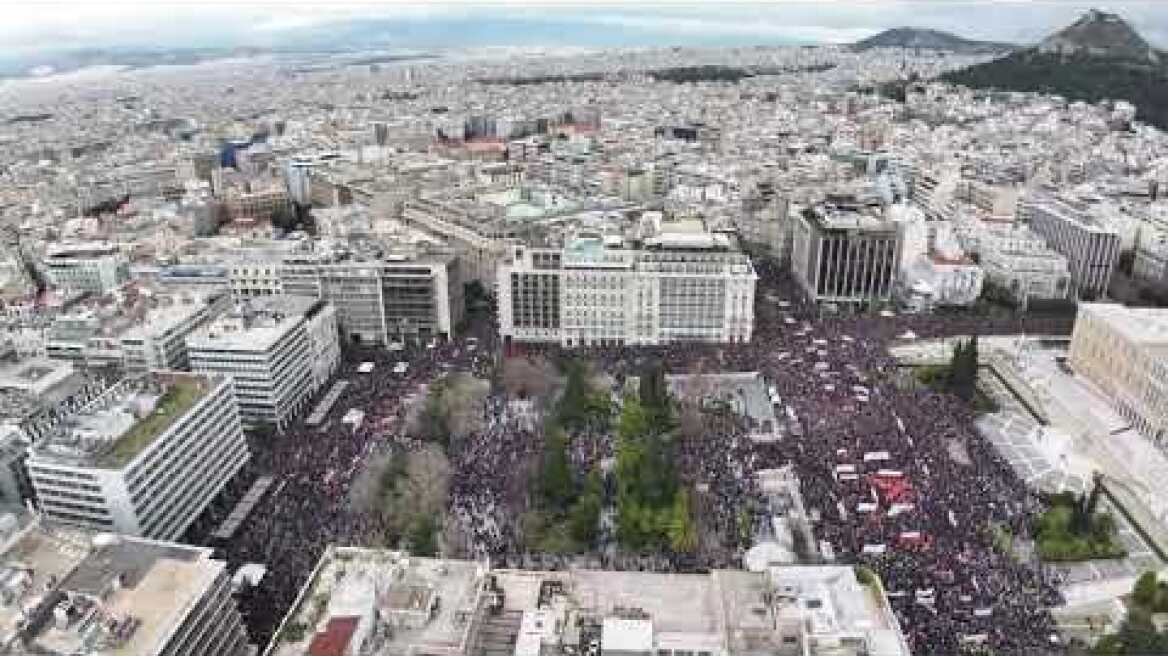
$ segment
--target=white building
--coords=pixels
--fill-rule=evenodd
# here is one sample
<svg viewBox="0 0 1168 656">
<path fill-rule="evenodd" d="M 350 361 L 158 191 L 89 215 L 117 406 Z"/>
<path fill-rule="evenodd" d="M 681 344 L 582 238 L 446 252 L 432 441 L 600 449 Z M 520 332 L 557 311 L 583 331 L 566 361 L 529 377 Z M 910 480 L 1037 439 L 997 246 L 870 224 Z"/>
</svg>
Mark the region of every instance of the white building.
<svg viewBox="0 0 1168 656">
<path fill-rule="evenodd" d="M 909 656 L 911 650 L 879 585 L 860 582 L 851 566 L 808 566 L 768 567 L 763 571 L 717 570 L 704 574 L 599 571 L 575 568 L 558 572 L 490 569 L 471 561 L 412 557 L 399 552 L 330 546 L 281 626 L 283 639 L 271 642 L 264 656 L 312 656 L 320 654 L 358 654 L 380 649 L 380 653 L 467 656 L 485 651 L 527 656 L 561 652 L 567 646 L 597 650 L 607 656 Z"/>
<path fill-rule="evenodd" d="M 187 370 L 189 365 L 186 346 L 186 338 L 206 321 L 230 306 L 230 293 L 220 288 L 206 289 L 189 289 L 159 297 L 159 302 L 135 319 L 134 323 L 122 334 L 119 340 L 127 372 L 134 373 L 143 373 L 150 370 Z"/>
<path fill-rule="evenodd" d="M 1120 235 L 1114 228 L 1102 222 L 1098 216 L 1060 200 L 1051 198 L 1023 201 L 1020 210 L 1021 214 L 1028 217 L 1031 229 L 1046 240 L 1049 246 L 1066 257 L 1070 268 L 1072 292 L 1077 298 L 1098 298 L 1106 294 L 1114 268 L 1118 261 L 1120 250 Z"/>
<path fill-rule="evenodd" d="M 250 457 L 242 431 L 232 383 L 228 378 L 168 372 L 157 372 L 121 380 L 94 397 L 77 403 L 69 398 L 58 405 L 59 419 L 33 448 L 26 463 L 41 511 L 48 519 L 91 529 L 159 539 L 178 539 Z"/>
<path fill-rule="evenodd" d="M 353 248 L 326 243 L 306 243 L 296 251 L 244 253 L 229 268 L 231 288 L 236 299 L 276 297 L 283 295 L 315 298 L 328 302 L 335 308 L 340 334 L 345 341 L 367 344 L 387 344 L 397 341 L 423 341 L 440 337 L 452 337 L 462 319 L 464 308 L 462 266 L 460 259 L 448 253 L 421 253 L 411 247 L 391 252 L 376 244 L 350 244 Z"/>
<path fill-rule="evenodd" d="M 115 244 L 93 243 L 52 244 L 47 248 L 43 263 L 51 283 L 58 288 L 71 292 L 89 292 L 103 294 L 117 288 L 129 278 L 128 261 Z"/>
<path fill-rule="evenodd" d="M 0 575 L 5 580 L 4 603 L 0 608 L 0 652 L 52 656 L 99 656 L 121 654 L 140 656 L 246 656 L 253 653 L 232 593 L 231 578 L 225 562 L 213 558 L 211 549 L 72 529 L 7 513 L 0 516 Z M 25 621 L 28 616 L 44 618 L 37 622 Z"/>
<path fill-rule="evenodd" d="M 335 309 L 331 305 L 312 298 L 286 296 L 241 302 L 234 309 L 212 321 L 186 340 L 192 371 L 230 376 L 233 380 L 242 420 L 249 426 L 270 424 L 282 430 L 335 371 L 340 357 Z"/>
<path fill-rule="evenodd" d="M 1079 306 L 1070 348 L 1070 364 L 1075 372 L 1088 378 L 1110 397 L 1120 415 L 1132 422 L 1132 426 L 1143 435 L 1162 444 L 1168 436 L 1168 308 L 1131 308 L 1115 304 L 1084 303 Z"/>
<path fill-rule="evenodd" d="M 515 249 L 512 258 L 499 266 L 497 284 L 500 334 L 507 340 L 557 343 L 567 347 L 599 345 L 647 345 L 691 341 L 720 342 L 749 341 L 753 330 L 753 299 L 757 276 L 747 255 L 730 250 L 724 237 L 702 233 L 666 233 L 647 239 L 641 248 L 625 248 L 622 239 L 583 234 L 563 249 Z"/>
</svg>

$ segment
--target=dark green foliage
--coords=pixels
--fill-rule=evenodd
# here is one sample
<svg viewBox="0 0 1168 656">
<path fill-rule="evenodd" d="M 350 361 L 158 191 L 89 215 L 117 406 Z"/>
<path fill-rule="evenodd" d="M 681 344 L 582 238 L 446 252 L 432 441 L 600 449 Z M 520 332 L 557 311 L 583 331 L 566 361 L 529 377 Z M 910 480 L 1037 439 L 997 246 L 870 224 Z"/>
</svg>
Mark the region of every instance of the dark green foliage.
<svg viewBox="0 0 1168 656">
<path fill-rule="evenodd" d="M 1028 50 L 1014 53 L 1004 58 L 944 74 L 942 80 L 971 88 L 1037 92 L 1061 95 L 1069 99 L 1096 102 L 1106 99 L 1125 99 L 1137 107 L 1137 118 L 1162 129 L 1168 128 L 1168 70 L 1163 64 L 1131 58 L 1049 54 Z"/>
<path fill-rule="evenodd" d="M 966 400 L 973 399 L 976 389 L 978 366 L 978 352 L 977 337 L 975 336 L 965 342 L 959 342 L 955 345 L 948 369 L 945 384 L 947 390 Z"/>
<path fill-rule="evenodd" d="M 1154 605 L 1159 587 L 1155 573 L 1149 571 L 1141 575 L 1138 579 L 1133 589 L 1132 598 L 1133 602 L 1142 606 L 1150 608 Z"/>
<path fill-rule="evenodd" d="M 687 492 L 678 486 L 670 437 L 663 429 L 670 425 L 668 399 L 662 372 L 649 372 L 641 378 L 640 395 L 655 406 L 647 409 L 639 398 L 626 398 L 618 426 L 615 473 L 617 484 L 617 533 L 622 545 L 634 550 L 670 547 L 677 551 L 692 550 L 696 541 Z"/>
<path fill-rule="evenodd" d="M 1101 558 L 1118 558 L 1126 555 L 1126 551 L 1116 536 L 1115 520 L 1106 513 L 1088 513 L 1089 499 L 1084 495 L 1074 495 L 1068 491 L 1048 498 L 1052 508 L 1038 518 L 1034 530 L 1039 555 L 1043 560 L 1051 562 L 1066 561 L 1070 562 Z"/>
<path fill-rule="evenodd" d="M 555 511 L 561 511 L 567 508 L 575 497 L 576 491 L 568 456 L 568 440 L 562 429 L 554 425 L 545 430 L 545 439 L 540 480 L 540 491 L 545 508 Z"/>
<path fill-rule="evenodd" d="M 436 555 L 437 551 L 436 535 L 438 524 L 436 517 L 430 514 L 419 514 L 414 518 L 409 527 L 407 541 L 410 553 L 417 556 L 432 557 Z"/>
</svg>

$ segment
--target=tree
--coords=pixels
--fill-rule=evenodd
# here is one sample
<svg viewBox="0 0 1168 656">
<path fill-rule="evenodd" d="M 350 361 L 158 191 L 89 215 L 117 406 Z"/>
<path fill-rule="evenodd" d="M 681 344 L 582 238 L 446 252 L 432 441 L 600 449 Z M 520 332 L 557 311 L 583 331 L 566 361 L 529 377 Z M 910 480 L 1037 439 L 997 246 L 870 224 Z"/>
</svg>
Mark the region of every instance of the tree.
<svg viewBox="0 0 1168 656">
<path fill-rule="evenodd" d="M 1133 601 L 1143 607 L 1151 609 L 1155 603 L 1158 590 L 1158 583 L 1156 573 L 1149 571 L 1142 574 L 1137 580 L 1134 586 L 1132 596 Z"/>
<path fill-rule="evenodd" d="M 505 389 L 510 395 L 525 398 L 529 396 L 541 401 L 547 401 L 558 384 L 558 378 L 553 365 L 544 358 L 509 358 L 503 362 L 502 381 Z"/>
<path fill-rule="evenodd" d="M 585 484 L 583 492 L 571 509 L 568 519 L 569 531 L 573 539 L 578 543 L 584 545 L 590 545 L 595 541 L 598 531 L 598 526 L 603 503 L 603 485 L 599 471 L 593 471 L 589 476 Z"/>
<path fill-rule="evenodd" d="M 407 540 L 409 552 L 414 555 L 426 557 L 434 557 L 437 553 L 437 544 L 435 538 L 437 530 L 437 521 L 434 515 L 428 514 L 421 514 L 414 517 L 410 525 Z"/>
<path fill-rule="evenodd" d="M 555 425 L 551 425 L 545 431 L 545 441 L 542 466 L 540 474 L 540 492 L 546 509 L 557 512 L 562 512 L 567 509 L 575 495 L 574 484 L 567 451 L 568 441 L 562 429 Z"/>
<path fill-rule="evenodd" d="M 674 499 L 668 531 L 669 543 L 674 552 L 681 553 L 691 553 L 697 548 L 697 534 L 690 508 L 688 492 L 684 489 L 678 489 Z"/>
<path fill-rule="evenodd" d="M 1101 476 L 1099 472 L 1094 472 L 1092 477 L 1093 485 L 1087 504 L 1086 512 L 1088 516 L 1094 516 L 1097 510 L 1099 500 L 1101 492 Z"/>
</svg>

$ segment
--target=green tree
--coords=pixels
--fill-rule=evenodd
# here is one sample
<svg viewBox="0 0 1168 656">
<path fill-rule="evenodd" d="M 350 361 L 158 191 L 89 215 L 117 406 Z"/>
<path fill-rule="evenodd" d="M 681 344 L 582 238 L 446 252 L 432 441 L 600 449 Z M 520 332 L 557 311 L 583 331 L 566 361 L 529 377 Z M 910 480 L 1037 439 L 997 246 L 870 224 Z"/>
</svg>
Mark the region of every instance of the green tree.
<svg viewBox="0 0 1168 656">
<path fill-rule="evenodd" d="M 567 451 L 568 445 L 567 437 L 559 426 L 552 424 L 545 431 L 545 439 L 542 466 L 540 476 L 540 492 L 546 508 L 561 513 L 569 507 L 575 495 L 575 487 Z"/>
<path fill-rule="evenodd" d="M 411 523 L 407 538 L 410 553 L 418 556 L 433 557 L 437 552 L 437 545 L 435 537 L 437 530 L 437 520 L 433 514 L 418 514 Z"/>
<path fill-rule="evenodd" d="M 590 493 L 585 493 L 574 504 L 568 516 L 568 526 L 571 537 L 580 544 L 591 545 L 597 537 L 598 527 L 602 506 L 602 499 L 598 494 Z"/>
<path fill-rule="evenodd" d="M 668 534 L 670 546 L 676 553 L 691 553 L 697 548 L 697 535 L 691 511 L 688 492 L 684 489 L 678 489 L 673 503 L 668 530 Z"/>
<path fill-rule="evenodd" d="M 1132 598 L 1135 603 L 1145 608 L 1151 609 L 1155 603 L 1158 589 L 1158 583 L 1156 574 L 1150 571 L 1142 574 L 1137 580 L 1133 589 Z"/>
</svg>

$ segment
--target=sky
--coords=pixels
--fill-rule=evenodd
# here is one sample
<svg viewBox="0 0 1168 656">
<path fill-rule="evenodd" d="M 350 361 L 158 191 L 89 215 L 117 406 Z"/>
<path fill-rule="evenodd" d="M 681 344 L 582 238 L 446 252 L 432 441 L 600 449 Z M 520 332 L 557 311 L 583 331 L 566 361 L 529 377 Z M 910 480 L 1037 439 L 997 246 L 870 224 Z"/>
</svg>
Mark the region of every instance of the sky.
<svg viewBox="0 0 1168 656">
<path fill-rule="evenodd" d="M 1103 3 L 1072 0 L 778 0 L 766 3 L 698 2 L 683 4 L 602 0 L 588 3 L 514 0 L 414 3 L 391 0 L 332 0 L 251 0 L 0 0 L 0 58 L 55 50 L 98 47 L 286 47 L 290 45 L 379 45 L 408 49 L 475 47 L 496 45 L 584 47 L 689 45 L 704 46 L 820 44 L 852 42 L 890 27 L 909 26 L 942 29 L 970 38 L 1030 43 L 1067 24 L 1091 6 L 1120 13 L 1155 46 L 1168 48 L 1168 0 L 1131 0 Z"/>
</svg>

